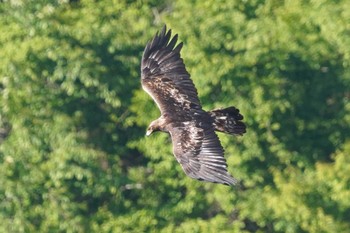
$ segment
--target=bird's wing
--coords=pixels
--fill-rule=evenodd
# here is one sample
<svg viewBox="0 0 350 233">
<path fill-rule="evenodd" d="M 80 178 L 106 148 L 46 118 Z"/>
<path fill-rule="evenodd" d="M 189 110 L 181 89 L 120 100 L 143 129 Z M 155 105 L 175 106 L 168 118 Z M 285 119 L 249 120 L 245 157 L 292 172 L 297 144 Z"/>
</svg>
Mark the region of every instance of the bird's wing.
<svg viewBox="0 0 350 233">
<path fill-rule="evenodd" d="M 182 166 L 185 173 L 192 178 L 216 183 L 220 183 L 228 185 L 233 185 L 237 183 L 237 180 L 235 179 L 228 173 L 226 161 L 224 157 L 224 151 L 217 136 L 214 131 L 213 127 L 210 123 L 206 123 L 195 121 L 188 121 L 174 124 L 169 127 L 169 131 L 172 138 L 174 154 L 177 160 Z"/>
<path fill-rule="evenodd" d="M 177 34 L 171 40 L 171 29 L 167 33 L 165 25 L 160 34 L 157 33 L 153 39 L 148 43 L 144 51 L 141 64 L 141 81 L 143 89 L 152 97 L 158 106 L 162 114 L 168 113 L 172 116 L 181 115 L 181 111 L 184 109 L 201 109 L 200 100 L 199 102 L 197 91 L 186 69 L 182 59 L 180 56 L 180 51 L 183 44 L 179 43 L 175 48 L 177 41 Z"/>
</svg>

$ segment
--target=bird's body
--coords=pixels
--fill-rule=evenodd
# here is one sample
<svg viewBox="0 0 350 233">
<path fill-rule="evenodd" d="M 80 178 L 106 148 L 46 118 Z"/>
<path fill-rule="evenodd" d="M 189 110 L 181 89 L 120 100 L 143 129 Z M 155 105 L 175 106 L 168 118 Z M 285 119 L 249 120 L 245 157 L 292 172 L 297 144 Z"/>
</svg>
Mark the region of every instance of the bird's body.
<svg viewBox="0 0 350 233">
<path fill-rule="evenodd" d="M 203 110 L 198 97 L 197 91 L 187 71 L 179 52 L 184 44 L 180 43 L 175 47 L 177 40 L 177 34 L 171 39 L 171 29 L 167 33 L 165 25 L 160 34 L 155 36 L 152 41 L 147 44 L 143 54 L 141 66 L 141 81 L 143 89 L 153 98 L 161 112 L 161 116 L 150 124 L 146 135 L 150 135 L 153 131 L 161 131 L 168 132 L 171 136 L 173 147 L 173 153 L 187 175 L 195 179 L 230 185 L 236 184 L 236 180 L 227 172 L 227 165 L 224 156 L 224 151 L 216 134 L 215 130 L 226 133 L 241 135 L 245 132 L 245 125 L 241 121 L 243 118 L 238 109 L 231 107 L 224 109 L 219 109 L 207 112 Z"/>
</svg>

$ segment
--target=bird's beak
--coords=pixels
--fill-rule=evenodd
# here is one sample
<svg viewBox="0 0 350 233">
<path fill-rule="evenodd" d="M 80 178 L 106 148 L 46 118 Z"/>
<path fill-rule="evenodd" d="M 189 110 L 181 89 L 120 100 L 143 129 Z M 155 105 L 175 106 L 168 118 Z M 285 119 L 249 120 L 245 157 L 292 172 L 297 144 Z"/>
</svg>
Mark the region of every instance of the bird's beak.
<svg viewBox="0 0 350 233">
<path fill-rule="evenodd" d="M 152 131 L 151 130 L 147 130 L 146 135 L 147 137 L 151 135 Z"/>
</svg>

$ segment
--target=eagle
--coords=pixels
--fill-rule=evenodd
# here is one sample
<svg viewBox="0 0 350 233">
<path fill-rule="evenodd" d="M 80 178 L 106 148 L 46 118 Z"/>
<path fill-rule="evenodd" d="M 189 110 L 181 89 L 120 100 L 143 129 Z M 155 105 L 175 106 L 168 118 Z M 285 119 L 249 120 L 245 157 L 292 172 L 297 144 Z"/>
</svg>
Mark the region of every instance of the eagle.
<svg viewBox="0 0 350 233">
<path fill-rule="evenodd" d="M 242 122 L 243 117 L 237 108 L 233 107 L 224 108 L 207 111 L 203 110 L 198 95 L 196 88 L 187 71 L 180 53 L 183 46 L 182 42 L 177 44 L 178 35 L 171 37 L 171 28 L 168 32 L 165 24 L 160 33 L 157 32 L 152 40 L 148 42 L 144 50 L 141 63 L 141 81 L 142 87 L 154 100 L 161 112 L 161 116 L 157 119 L 150 123 L 146 133 L 146 137 L 157 131 L 162 131 L 170 134 L 173 146 L 173 153 L 176 159 L 181 165 L 184 172 L 190 177 L 198 180 L 229 185 L 233 185 L 237 184 L 237 180 L 230 175 L 227 170 L 227 165 L 224 155 L 224 150 L 215 131 L 226 133 L 233 135 L 243 135 L 246 131 L 246 125 Z"/>
</svg>

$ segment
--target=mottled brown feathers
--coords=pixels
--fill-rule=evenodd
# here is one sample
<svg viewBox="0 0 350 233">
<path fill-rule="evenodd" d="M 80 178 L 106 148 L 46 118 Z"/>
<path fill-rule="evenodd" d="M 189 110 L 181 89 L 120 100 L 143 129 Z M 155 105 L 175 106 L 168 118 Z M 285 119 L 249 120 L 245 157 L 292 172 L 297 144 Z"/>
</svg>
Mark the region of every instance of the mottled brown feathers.
<svg viewBox="0 0 350 233">
<path fill-rule="evenodd" d="M 212 117 L 214 120 L 214 124 L 213 122 L 216 131 L 222 132 L 235 135 L 243 135 L 246 131 L 246 127 L 244 123 L 240 120 L 243 120 L 243 116 L 239 113 L 239 110 L 232 106 L 224 109 L 217 109 L 209 111 L 209 113 Z"/>
<path fill-rule="evenodd" d="M 186 69 L 180 54 L 183 43 L 177 44 L 178 35 L 171 37 L 171 30 L 167 31 L 165 25 L 161 32 L 156 34 L 154 38 L 147 44 L 142 57 L 141 66 L 141 81 L 143 89 L 153 98 L 161 112 L 161 117 L 157 120 L 153 121 L 147 131 L 147 135 L 158 130 L 169 132 L 171 136 L 173 144 L 173 153 L 187 175 L 195 179 L 230 185 L 236 184 L 236 180 L 228 173 L 226 161 L 224 157 L 224 151 L 216 134 L 215 129 L 219 131 L 234 134 L 243 134 L 245 131 L 245 126 L 241 121 L 243 118 L 235 107 L 207 112 L 203 110 L 198 97 L 197 91 Z"/>
</svg>

